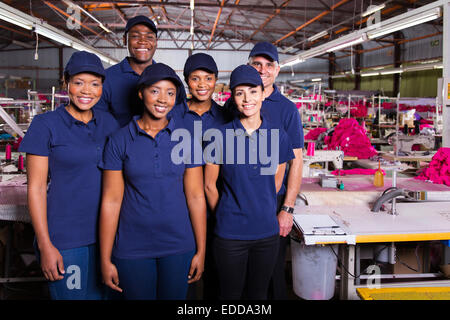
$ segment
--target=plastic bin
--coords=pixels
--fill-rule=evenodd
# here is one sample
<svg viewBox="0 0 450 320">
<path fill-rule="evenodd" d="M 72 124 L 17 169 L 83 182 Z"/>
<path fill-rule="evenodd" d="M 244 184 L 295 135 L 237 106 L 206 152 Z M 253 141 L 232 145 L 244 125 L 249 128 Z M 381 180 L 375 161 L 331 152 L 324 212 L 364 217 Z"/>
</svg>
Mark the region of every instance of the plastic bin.
<svg viewBox="0 0 450 320">
<path fill-rule="evenodd" d="M 337 261 L 338 245 L 306 245 L 295 237 L 291 237 L 292 272 L 293 280 L 293 287 L 295 294 L 304 299 L 309 300 L 329 300 L 334 296 Z"/>
</svg>

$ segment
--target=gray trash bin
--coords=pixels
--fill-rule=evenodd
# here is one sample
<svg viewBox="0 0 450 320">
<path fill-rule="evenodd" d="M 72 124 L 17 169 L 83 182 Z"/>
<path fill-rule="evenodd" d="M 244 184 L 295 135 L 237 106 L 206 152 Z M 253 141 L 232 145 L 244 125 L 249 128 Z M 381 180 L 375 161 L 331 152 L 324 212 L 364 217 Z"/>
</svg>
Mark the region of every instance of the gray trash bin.
<svg viewBox="0 0 450 320">
<path fill-rule="evenodd" d="M 337 263 L 337 258 L 335 254 L 338 254 L 338 245 L 310 245 L 306 245 L 297 238 L 291 236 L 292 271 L 294 292 L 300 297 L 307 300 L 329 300 L 334 296 L 336 271 Z M 334 254 L 330 246 L 333 246 Z"/>
</svg>

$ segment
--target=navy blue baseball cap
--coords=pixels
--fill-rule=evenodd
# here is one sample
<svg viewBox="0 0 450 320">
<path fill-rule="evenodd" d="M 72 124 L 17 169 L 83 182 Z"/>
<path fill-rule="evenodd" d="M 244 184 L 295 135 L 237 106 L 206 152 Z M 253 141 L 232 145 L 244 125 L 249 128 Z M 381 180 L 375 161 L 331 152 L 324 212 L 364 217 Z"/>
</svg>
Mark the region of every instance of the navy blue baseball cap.
<svg viewBox="0 0 450 320">
<path fill-rule="evenodd" d="M 249 55 L 249 57 L 264 55 L 269 57 L 272 61 L 276 61 L 279 62 L 278 52 L 276 47 L 271 43 L 267 42 L 260 42 L 255 44 Z"/>
<path fill-rule="evenodd" d="M 248 85 L 257 86 L 261 85 L 263 87 L 263 83 L 261 78 L 257 70 L 253 67 L 249 65 L 240 65 L 232 71 L 230 78 L 230 89 L 234 89 L 237 85 Z"/>
<path fill-rule="evenodd" d="M 136 16 L 128 20 L 125 29 L 125 34 L 134 26 L 138 24 L 143 24 L 147 26 L 157 35 L 157 28 L 153 21 L 147 17 L 142 15 L 138 15 L 140 16 Z"/>
<path fill-rule="evenodd" d="M 183 86 L 182 82 L 176 73 L 172 68 L 165 64 L 161 63 L 153 63 L 144 70 L 141 75 L 138 81 L 138 87 L 146 86 L 150 86 L 155 83 L 161 80 L 170 80 L 174 82 L 178 88 Z"/>
<path fill-rule="evenodd" d="M 184 74 L 185 79 L 187 79 L 190 74 L 194 71 L 199 69 L 203 69 L 215 74 L 217 77 L 218 71 L 218 69 L 216 63 L 213 58 L 209 55 L 204 53 L 197 53 L 195 54 L 190 56 L 186 61 L 184 67 L 183 76 Z"/>
<path fill-rule="evenodd" d="M 96 54 L 90 53 L 86 51 L 78 51 L 73 53 L 65 67 L 64 73 L 70 76 L 81 73 L 85 72 L 92 73 L 99 75 L 103 78 L 105 78 L 105 70 L 100 59 Z"/>
</svg>

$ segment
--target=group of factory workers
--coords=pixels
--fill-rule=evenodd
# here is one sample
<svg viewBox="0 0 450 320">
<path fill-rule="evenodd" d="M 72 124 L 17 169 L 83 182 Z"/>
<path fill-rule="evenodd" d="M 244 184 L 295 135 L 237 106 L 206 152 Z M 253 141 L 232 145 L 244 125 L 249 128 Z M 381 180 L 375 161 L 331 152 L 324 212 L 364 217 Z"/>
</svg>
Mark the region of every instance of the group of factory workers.
<svg viewBox="0 0 450 320">
<path fill-rule="evenodd" d="M 230 77 L 231 98 L 221 107 L 212 100 L 218 73 L 217 65 L 211 56 L 200 52 L 190 56 L 185 63 L 183 75 L 192 97 L 187 100 L 183 83 L 171 67 L 153 60 L 157 44 L 157 27 L 146 16 L 137 16 L 127 21 L 124 38 L 129 54 L 123 61 L 105 70 L 96 55 L 82 51 L 73 53 L 64 70 L 64 80 L 70 102 L 49 112 L 35 116 L 18 150 L 27 153 L 28 204 L 34 230 L 36 253 L 52 299 L 152 299 L 174 300 L 198 298 L 195 286 L 203 274 L 203 300 L 259 299 L 287 299 L 285 268 L 286 248 L 293 222 L 293 209 L 301 182 L 303 134 L 300 116 L 294 104 L 282 95 L 274 83 L 279 71 L 277 48 L 266 42 L 257 43 L 250 53 L 248 63 L 233 70 Z M 277 164 L 270 169 L 253 143 L 262 139 L 269 142 L 269 150 L 276 153 Z M 189 147 L 180 153 L 181 161 L 174 161 L 174 150 L 180 145 L 179 132 Z M 224 138 L 203 139 L 209 129 L 214 129 Z M 215 150 L 199 160 L 195 150 Z M 245 148 L 237 148 L 239 138 L 245 140 Z"/>
</svg>

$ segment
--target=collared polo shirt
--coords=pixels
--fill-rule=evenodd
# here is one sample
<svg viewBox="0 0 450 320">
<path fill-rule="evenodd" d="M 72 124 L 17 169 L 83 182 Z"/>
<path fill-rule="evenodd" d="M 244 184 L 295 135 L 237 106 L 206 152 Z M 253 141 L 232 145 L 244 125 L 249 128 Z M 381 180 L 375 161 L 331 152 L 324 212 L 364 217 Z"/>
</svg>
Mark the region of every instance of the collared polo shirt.
<svg viewBox="0 0 450 320">
<path fill-rule="evenodd" d="M 121 170 L 123 173 L 125 185 L 115 243 L 112 253 L 114 257 L 123 259 L 154 258 L 183 253 L 195 249 L 195 242 L 184 190 L 183 178 L 185 169 L 203 165 L 202 159 L 199 163 L 193 163 L 192 154 L 188 151 L 182 153 L 182 161 L 173 161 L 172 152 L 179 154 L 177 147 L 179 140 L 174 138 L 180 130 L 187 131 L 181 118 L 172 117 L 169 121 L 168 125 L 153 138 L 140 128 L 137 121 L 141 116 L 135 116 L 130 123 L 111 136 L 105 148 L 104 157 L 102 168 L 106 170 Z M 190 138 L 191 148 L 194 141 L 193 137 L 185 137 Z"/>
<path fill-rule="evenodd" d="M 283 128 L 289 137 L 292 144 L 293 149 L 304 148 L 304 139 L 303 128 L 300 114 L 294 103 L 281 94 L 276 85 L 273 85 L 274 90 L 271 95 L 264 100 L 261 110 L 261 113 L 278 128 Z M 286 170 L 285 177 L 278 194 L 283 196 L 286 192 L 287 184 L 287 174 L 288 170 Z"/>
<path fill-rule="evenodd" d="M 195 138 L 196 136 L 202 145 L 202 141 L 203 135 L 205 131 L 211 128 L 218 128 L 231 120 L 223 107 L 219 105 L 213 100 L 212 101 L 211 109 L 201 115 L 195 112 L 190 110 L 188 106 L 187 101 L 184 101 L 182 105 L 175 109 L 172 114 L 177 117 L 181 117 L 185 124 L 187 129 L 195 133 Z"/>
<path fill-rule="evenodd" d="M 48 157 L 48 173 L 50 180 L 47 192 L 47 216 L 50 238 L 54 246 L 61 250 L 79 247 L 95 243 L 97 239 L 97 222 L 101 199 L 101 171 L 98 166 L 102 159 L 103 151 L 107 136 L 119 129 L 118 123 L 109 113 L 98 110 L 93 110 L 93 118 L 86 124 L 73 118 L 64 106 L 59 106 L 56 110 L 35 116 L 20 145 L 19 151 L 35 155 Z"/>
<path fill-rule="evenodd" d="M 112 113 L 119 123 L 121 127 L 127 125 L 132 119 L 133 115 L 141 115 L 144 108 L 144 104 L 138 95 L 137 85 L 140 75 L 134 71 L 129 63 L 128 58 L 125 58 L 119 63 L 106 69 L 106 74 L 105 81 L 103 85 L 103 91 L 101 99 L 94 108 Z M 177 104 L 183 103 L 182 102 L 186 96 L 183 88 L 182 92 L 177 92 Z"/>
<path fill-rule="evenodd" d="M 304 148 L 304 139 L 303 128 L 300 114 L 294 103 L 282 95 L 276 85 L 273 85 L 274 90 L 270 96 L 264 99 L 261 110 L 261 114 L 276 128 L 281 128 L 288 134 L 293 149 Z M 225 106 L 224 106 L 228 113 L 233 117 L 237 117 L 237 112 L 232 96 L 226 102 Z M 285 178 L 283 184 L 278 193 L 280 195 L 286 194 L 287 174 L 288 170 L 286 170 Z"/>
<path fill-rule="evenodd" d="M 279 226 L 277 218 L 277 202 L 275 180 L 275 173 L 278 165 L 286 162 L 294 158 L 291 144 L 287 135 L 283 129 L 278 129 L 263 116 L 261 127 L 250 135 L 246 132 L 239 119 L 237 118 L 221 127 L 222 141 L 215 139 L 209 146 L 216 148 L 215 152 L 210 152 L 215 156 L 216 161 L 220 161 L 220 157 L 217 157 L 218 152 L 222 152 L 222 161 L 219 179 L 222 179 L 223 189 L 216 211 L 216 222 L 215 233 L 221 238 L 240 240 L 255 240 L 279 234 Z M 206 161 L 214 163 L 213 159 L 207 157 Z"/>
</svg>

